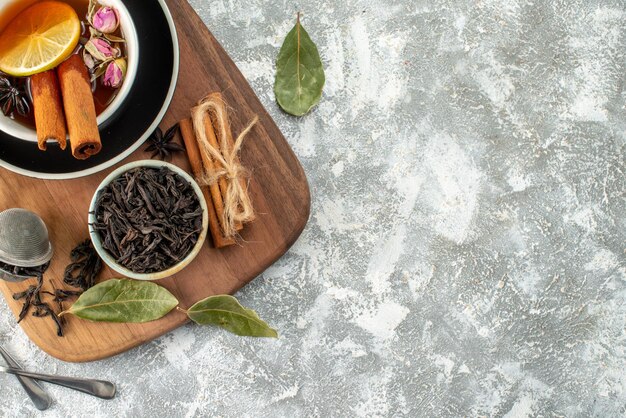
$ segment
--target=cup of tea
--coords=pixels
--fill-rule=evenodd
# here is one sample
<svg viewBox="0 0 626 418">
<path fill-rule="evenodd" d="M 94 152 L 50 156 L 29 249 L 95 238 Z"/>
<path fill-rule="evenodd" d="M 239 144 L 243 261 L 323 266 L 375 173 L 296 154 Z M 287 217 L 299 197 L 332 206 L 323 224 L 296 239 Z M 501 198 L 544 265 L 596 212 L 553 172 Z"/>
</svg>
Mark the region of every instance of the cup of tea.
<svg viewBox="0 0 626 418">
<path fill-rule="evenodd" d="M 127 69 L 122 86 L 115 90 L 102 86 L 100 80 L 96 81 L 94 97 L 102 98 L 96 104 L 98 126 L 103 127 L 114 119 L 123 106 L 131 90 L 138 71 L 139 51 L 139 43 L 136 28 L 130 15 L 122 0 L 97 0 L 101 6 L 109 6 L 114 8 L 119 12 L 121 34 L 125 41 L 123 45 L 123 55 L 127 60 Z M 37 136 L 34 126 L 22 120 L 9 118 L 0 112 L 0 131 L 20 139 L 37 143 Z M 17 15 L 32 5 L 43 0 L 0 0 L 0 34 Z M 89 0 L 56 0 L 70 5 L 75 9 L 85 29 L 83 37 L 90 38 L 86 21 Z"/>
</svg>

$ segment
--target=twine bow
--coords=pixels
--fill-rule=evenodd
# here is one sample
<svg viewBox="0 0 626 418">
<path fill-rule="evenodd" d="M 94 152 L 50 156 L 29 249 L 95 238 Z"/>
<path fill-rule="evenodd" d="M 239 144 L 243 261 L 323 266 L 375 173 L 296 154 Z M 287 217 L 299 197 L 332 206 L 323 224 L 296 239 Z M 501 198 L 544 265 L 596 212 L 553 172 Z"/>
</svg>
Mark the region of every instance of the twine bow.
<svg viewBox="0 0 626 418">
<path fill-rule="evenodd" d="M 229 140 L 230 136 L 227 111 L 225 104 L 219 96 L 210 95 L 201 101 L 198 106 L 193 109 L 192 116 L 194 129 L 201 153 L 209 154 L 215 165 L 215 169 L 211 170 L 205 167 L 203 174 L 197 180 L 200 185 L 209 186 L 214 184 L 223 178 L 227 178 L 227 188 L 224 198 L 224 212 L 222 222 L 224 236 L 233 238 L 237 232 L 236 224 L 253 221 L 255 217 L 253 206 L 247 190 L 247 182 L 248 172 L 241 164 L 239 160 L 239 154 L 245 138 L 258 121 L 258 116 L 255 116 L 245 129 L 241 132 L 232 145 Z M 218 143 L 219 149 L 215 148 L 210 142 L 205 131 L 205 118 L 212 120 Z"/>
</svg>

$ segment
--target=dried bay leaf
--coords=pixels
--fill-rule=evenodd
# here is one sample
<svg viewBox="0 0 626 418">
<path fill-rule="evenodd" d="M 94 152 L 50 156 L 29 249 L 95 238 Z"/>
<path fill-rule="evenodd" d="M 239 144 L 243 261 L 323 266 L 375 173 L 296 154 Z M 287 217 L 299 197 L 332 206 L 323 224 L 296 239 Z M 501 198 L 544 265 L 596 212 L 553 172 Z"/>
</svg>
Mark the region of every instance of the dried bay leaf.
<svg viewBox="0 0 626 418">
<path fill-rule="evenodd" d="M 289 32 L 283 44 L 278 57 L 276 78 L 274 88 L 276 98 L 281 108 L 288 113 L 297 116 L 301 116 L 307 113 L 320 101 L 325 81 L 325 76 L 323 67 L 317 47 L 301 24 L 299 13 L 297 22 L 293 29 Z"/>
<path fill-rule="evenodd" d="M 125 279 L 112 279 L 103 282 L 93 287 L 82 294 L 69 310 L 65 311 L 60 315 L 72 314 L 80 318 L 97 322 L 134 323 L 142 323 L 160 319 L 177 306 L 179 302 L 167 289 L 150 282 L 144 282 Z"/>
<path fill-rule="evenodd" d="M 177 306 L 179 302 L 171 293 L 164 288 L 153 283 L 123 279 L 110 279 L 95 286 L 83 293 L 70 309 L 60 314 L 60 316 L 72 314 L 80 318 L 97 322 L 136 323 L 142 323 L 160 319 Z M 227 295 L 219 295 L 210 297 L 196 303 L 186 312 L 189 318 L 199 325 L 217 325 L 239 336 L 278 338 L 278 333 L 259 317 L 255 311 L 243 307 L 234 297 Z"/>
<path fill-rule="evenodd" d="M 239 336 L 262 337 L 278 338 L 278 333 L 267 324 L 259 318 L 255 311 L 243 307 L 234 297 L 226 295 L 213 296 L 203 300 L 193 305 L 187 312 L 189 318 L 200 325 L 217 325 Z"/>
</svg>

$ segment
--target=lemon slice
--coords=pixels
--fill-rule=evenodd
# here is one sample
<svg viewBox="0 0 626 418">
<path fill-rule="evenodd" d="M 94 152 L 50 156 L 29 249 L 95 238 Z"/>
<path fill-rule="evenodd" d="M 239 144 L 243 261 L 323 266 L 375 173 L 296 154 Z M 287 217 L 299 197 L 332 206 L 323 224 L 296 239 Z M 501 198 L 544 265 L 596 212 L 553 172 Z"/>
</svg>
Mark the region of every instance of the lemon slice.
<svg viewBox="0 0 626 418">
<path fill-rule="evenodd" d="M 56 1 L 47 1 L 37 3 L 21 12 L 11 21 L 0 35 L 0 71 L 13 76 L 22 77 L 28 76 L 54 68 L 71 55 L 78 43 L 81 33 L 81 25 L 77 14 L 72 7 L 64 3 Z"/>
</svg>

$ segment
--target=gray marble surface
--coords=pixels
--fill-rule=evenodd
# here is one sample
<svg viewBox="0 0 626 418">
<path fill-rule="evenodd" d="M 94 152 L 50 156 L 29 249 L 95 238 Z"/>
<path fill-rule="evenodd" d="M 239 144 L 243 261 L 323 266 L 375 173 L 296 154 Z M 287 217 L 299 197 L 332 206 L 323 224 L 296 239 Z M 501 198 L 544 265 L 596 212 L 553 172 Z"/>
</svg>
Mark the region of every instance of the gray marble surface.
<svg viewBox="0 0 626 418">
<path fill-rule="evenodd" d="M 626 160 L 626 2 L 617 0 L 467 0 L 383 0 L 347 1 L 317 0 L 301 3 L 228 0 L 191 0 L 195 8 L 244 73 L 300 157 L 310 181 L 313 199 L 311 220 L 302 237 L 285 257 L 237 295 L 281 331 L 278 341 L 241 339 L 219 330 L 188 326 L 119 357 L 89 365 L 65 364 L 48 357 L 32 345 L 0 302 L 0 340 L 31 370 L 112 379 L 120 384 L 119 398 L 109 403 L 47 385 L 57 402 L 46 417 L 163 416 L 285 417 L 464 416 L 623 416 L 626 412 Z M 299 119 L 284 115 L 275 105 L 272 90 L 275 58 L 284 36 L 293 25 L 296 11 L 302 9 L 305 26 L 320 48 L 328 79 L 322 103 L 310 115 Z M 13 378 L 0 376 L 0 416 L 38 416 Z"/>
</svg>

